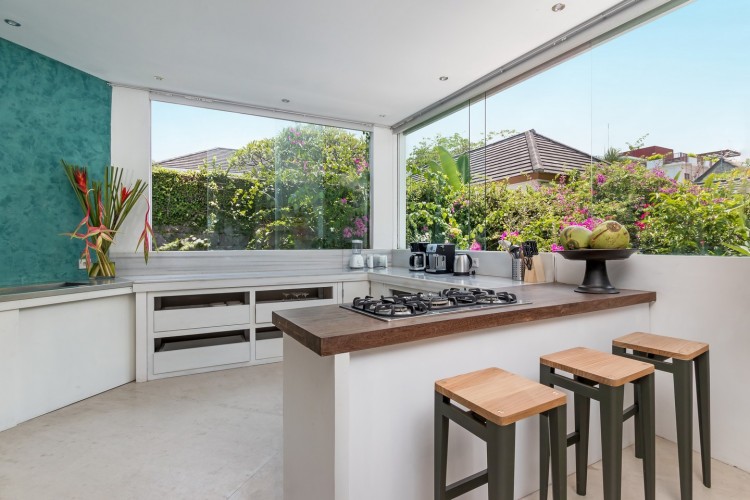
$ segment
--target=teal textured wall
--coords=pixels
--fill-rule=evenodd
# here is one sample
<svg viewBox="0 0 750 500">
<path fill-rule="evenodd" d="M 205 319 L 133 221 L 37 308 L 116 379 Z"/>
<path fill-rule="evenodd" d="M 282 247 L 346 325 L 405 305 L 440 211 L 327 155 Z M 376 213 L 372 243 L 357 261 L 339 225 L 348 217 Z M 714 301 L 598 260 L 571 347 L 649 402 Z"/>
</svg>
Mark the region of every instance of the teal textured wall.
<svg viewBox="0 0 750 500">
<path fill-rule="evenodd" d="M 60 235 L 73 230 L 83 216 L 60 163 L 61 158 L 71 163 L 88 166 L 93 176 L 99 177 L 110 161 L 111 88 L 102 80 L 0 38 L 0 286 L 85 278 L 85 271 L 79 271 L 76 262 L 83 247 L 82 242 Z"/>
</svg>

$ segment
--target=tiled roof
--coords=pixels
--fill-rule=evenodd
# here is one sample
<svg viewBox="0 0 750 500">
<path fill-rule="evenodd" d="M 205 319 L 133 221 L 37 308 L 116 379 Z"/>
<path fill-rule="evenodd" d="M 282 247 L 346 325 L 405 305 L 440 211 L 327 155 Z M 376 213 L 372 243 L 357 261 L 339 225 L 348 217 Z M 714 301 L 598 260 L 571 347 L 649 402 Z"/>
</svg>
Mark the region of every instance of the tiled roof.
<svg viewBox="0 0 750 500">
<path fill-rule="evenodd" d="M 725 173 L 740 168 L 746 168 L 738 161 L 733 161 L 726 158 L 721 158 L 712 165 L 705 172 L 695 179 L 695 183 L 699 184 L 703 183 L 708 176 L 712 174 L 716 174 Z"/>
<path fill-rule="evenodd" d="M 166 168 L 184 170 L 198 170 L 205 162 L 210 165 L 215 158 L 216 168 L 225 169 L 228 167 L 228 159 L 238 150 L 227 148 L 213 148 L 211 149 L 197 152 L 172 158 L 158 162 L 154 162 L 155 165 L 159 165 Z"/>
<path fill-rule="evenodd" d="M 480 182 L 484 180 L 495 181 L 506 179 L 525 174 L 544 173 L 555 175 L 574 169 L 583 170 L 585 166 L 600 160 L 586 153 L 539 134 L 532 129 L 527 131 L 501 140 L 476 149 L 470 152 L 470 163 L 473 182 Z"/>
</svg>

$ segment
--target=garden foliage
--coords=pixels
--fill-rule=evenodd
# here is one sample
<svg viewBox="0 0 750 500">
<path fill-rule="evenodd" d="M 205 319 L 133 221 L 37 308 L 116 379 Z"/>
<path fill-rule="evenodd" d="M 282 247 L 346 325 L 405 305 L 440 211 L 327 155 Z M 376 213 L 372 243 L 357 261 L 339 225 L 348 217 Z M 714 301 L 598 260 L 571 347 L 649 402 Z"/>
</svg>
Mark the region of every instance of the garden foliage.
<svg viewBox="0 0 750 500">
<path fill-rule="evenodd" d="M 369 137 L 361 138 L 336 128 L 304 125 L 286 128 L 274 138 L 253 141 L 235 153 L 226 169 L 217 168 L 215 164 L 206 164 L 198 171 L 181 172 L 156 166 L 152 169 L 153 227 L 161 250 L 336 248 L 350 247 L 350 239 L 358 237 L 367 240 L 369 205 Z"/>
<path fill-rule="evenodd" d="M 499 250 L 502 239 L 515 243 L 527 240 L 536 240 L 542 250 L 556 250 L 559 232 L 563 227 L 573 224 L 586 226 L 591 229 L 604 220 L 616 220 L 628 227 L 633 245 L 645 253 L 739 255 L 748 243 L 748 217 L 750 213 L 750 177 L 747 170 L 712 177 L 702 185 L 676 181 L 666 176 L 663 171 L 628 161 L 616 161 L 610 164 L 591 165 L 584 171 L 573 171 L 549 184 L 530 182 L 520 187 L 512 187 L 504 182 L 478 183 L 454 187 L 433 169 L 426 169 L 415 163 L 408 165 L 407 198 L 407 241 L 445 241 L 455 243 L 461 248 L 478 247 L 489 250 Z"/>
</svg>

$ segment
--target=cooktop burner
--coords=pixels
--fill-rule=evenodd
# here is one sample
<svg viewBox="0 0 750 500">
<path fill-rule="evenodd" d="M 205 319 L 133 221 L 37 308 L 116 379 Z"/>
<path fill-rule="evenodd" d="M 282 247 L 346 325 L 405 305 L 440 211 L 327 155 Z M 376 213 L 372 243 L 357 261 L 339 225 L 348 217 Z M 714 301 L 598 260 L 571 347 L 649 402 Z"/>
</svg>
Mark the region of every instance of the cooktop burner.
<svg viewBox="0 0 750 500">
<path fill-rule="evenodd" d="M 358 297 L 349 305 L 341 305 L 340 307 L 383 320 L 387 321 L 424 315 L 428 315 L 452 312 L 464 312 L 502 306 L 530 304 L 531 302 L 518 300 L 515 294 L 503 291 L 497 292 L 490 289 L 471 288 L 465 289 L 451 288 L 438 292 L 420 292 L 413 294 L 399 294 L 391 296 L 382 296 L 378 299 L 368 296 L 362 298 Z"/>
</svg>

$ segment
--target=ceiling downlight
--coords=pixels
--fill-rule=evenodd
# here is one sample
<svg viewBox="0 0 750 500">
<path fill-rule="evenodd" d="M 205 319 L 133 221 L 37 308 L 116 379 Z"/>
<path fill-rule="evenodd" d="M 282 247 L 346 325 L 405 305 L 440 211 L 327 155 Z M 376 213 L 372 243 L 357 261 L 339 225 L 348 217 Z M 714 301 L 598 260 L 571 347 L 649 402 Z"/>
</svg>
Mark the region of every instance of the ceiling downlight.
<svg viewBox="0 0 750 500">
<path fill-rule="evenodd" d="M 10 26 L 15 27 L 21 27 L 21 24 L 18 22 L 12 19 L 4 19 L 4 22 Z"/>
</svg>

